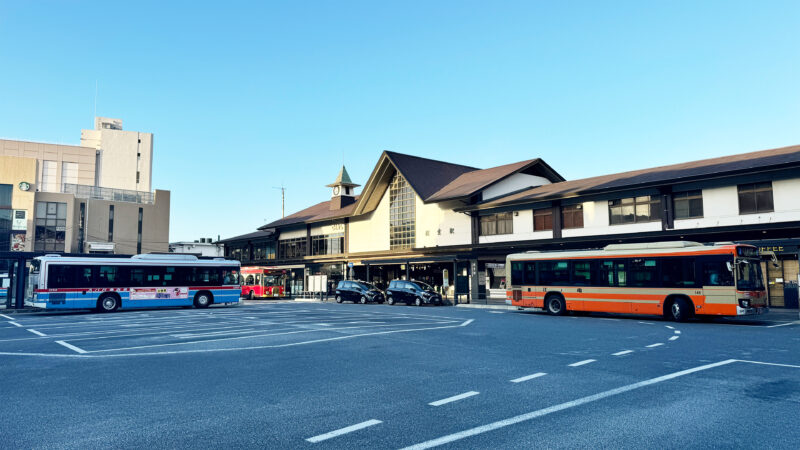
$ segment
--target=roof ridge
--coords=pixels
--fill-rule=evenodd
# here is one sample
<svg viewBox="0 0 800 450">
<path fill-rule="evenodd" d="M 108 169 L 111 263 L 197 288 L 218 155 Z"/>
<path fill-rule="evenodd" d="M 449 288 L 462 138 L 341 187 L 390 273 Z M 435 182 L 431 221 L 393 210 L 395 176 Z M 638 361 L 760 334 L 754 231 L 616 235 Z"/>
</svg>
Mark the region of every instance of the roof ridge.
<svg viewBox="0 0 800 450">
<path fill-rule="evenodd" d="M 399 155 L 405 157 L 413 158 L 421 160 L 456 166 L 467 168 L 475 170 L 484 170 L 482 169 L 471 166 L 439 160 L 409 154 L 405 153 L 395 152 L 397 151 L 383 150 L 388 155 Z"/>
</svg>

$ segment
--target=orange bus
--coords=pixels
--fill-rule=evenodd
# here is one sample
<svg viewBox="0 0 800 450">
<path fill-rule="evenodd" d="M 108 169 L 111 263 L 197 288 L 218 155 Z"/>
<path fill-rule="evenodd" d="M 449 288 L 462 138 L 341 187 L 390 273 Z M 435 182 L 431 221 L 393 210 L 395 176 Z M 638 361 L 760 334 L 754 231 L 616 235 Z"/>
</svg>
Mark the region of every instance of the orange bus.
<svg viewBox="0 0 800 450">
<path fill-rule="evenodd" d="M 275 298 L 284 297 L 285 293 L 286 270 L 278 269 L 271 267 L 241 267 L 241 278 L 242 282 L 241 291 L 241 296 L 249 299 L 258 298 Z"/>
<path fill-rule="evenodd" d="M 522 308 L 541 308 L 554 315 L 561 315 L 569 311 L 586 311 L 656 315 L 662 315 L 671 320 L 683 321 L 693 316 L 738 316 L 764 313 L 768 311 L 758 248 L 752 246 L 729 243 L 706 245 L 694 242 L 679 241 L 636 244 L 612 244 L 601 250 L 550 252 L 531 252 L 508 255 L 506 265 L 510 270 L 510 281 L 505 303 Z"/>
</svg>

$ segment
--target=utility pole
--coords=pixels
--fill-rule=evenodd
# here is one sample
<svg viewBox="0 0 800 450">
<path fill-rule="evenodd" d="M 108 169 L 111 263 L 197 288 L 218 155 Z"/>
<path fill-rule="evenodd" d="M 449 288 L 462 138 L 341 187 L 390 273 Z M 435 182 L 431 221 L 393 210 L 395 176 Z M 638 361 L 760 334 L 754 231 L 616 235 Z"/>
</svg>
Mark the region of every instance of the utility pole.
<svg viewBox="0 0 800 450">
<path fill-rule="evenodd" d="M 285 216 L 285 192 L 286 188 L 282 185 L 279 187 L 274 187 L 272 188 L 281 190 L 281 197 L 282 201 L 281 206 L 281 210 L 282 218 L 286 217 Z"/>
</svg>

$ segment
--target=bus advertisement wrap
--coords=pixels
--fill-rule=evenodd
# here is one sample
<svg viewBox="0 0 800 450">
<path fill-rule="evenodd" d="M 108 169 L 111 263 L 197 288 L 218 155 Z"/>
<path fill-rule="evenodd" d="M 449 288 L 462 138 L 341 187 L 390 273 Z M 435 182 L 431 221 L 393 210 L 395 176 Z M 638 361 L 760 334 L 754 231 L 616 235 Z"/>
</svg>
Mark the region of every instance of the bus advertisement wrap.
<svg viewBox="0 0 800 450">
<path fill-rule="evenodd" d="M 169 288 L 131 288 L 130 295 L 131 300 L 141 300 L 164 299 L 184 299 L 188 298 L 189 287 L 171 287 Z"/>
</svg>

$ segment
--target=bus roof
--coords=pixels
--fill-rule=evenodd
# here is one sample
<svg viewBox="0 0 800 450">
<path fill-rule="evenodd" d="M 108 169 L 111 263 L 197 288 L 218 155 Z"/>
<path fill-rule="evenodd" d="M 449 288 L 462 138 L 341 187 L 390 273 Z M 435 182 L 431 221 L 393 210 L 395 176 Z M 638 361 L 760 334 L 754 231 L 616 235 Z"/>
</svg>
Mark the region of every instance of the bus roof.
<svg viewBox="0 0 800 450">
<path fill-rule="evenodd" d="M 233 260 L 226 260 L 222 258 L 206 259 L 199 259 L 195 256 L 191 255 L 174 255 L 160 254 L 154 255 L 144 254 L 142 255 L 135 255 L 128 258 L 77 257 L 70 256 L 66 257 L 58 255 L 46 255 L 34 258 L 42 262 L 55 262 L 69 264 L 85 264 L 98 265 L 102 264 L 115 265 L 184 265 L 193 266 L 198 265 L 221 266 L 239 266 L 239 261 Z"/>
<path fill-rule="evenodd" d="M 562 259 L 573 258 L 612 257 L 636 257 L 676 255 L 727 254 L 734 253 L 737 246 L 753 247 L 745 244 L 723 243 L 705 245 L 701 243 L 689 241 L 668 241 L 662 242 L 627 244 L 612 244 L 600 249 L 593 250 L 559 251 L 541 252 L 535 251 L 508 255 L 508 260 Z"/>
</svg>

